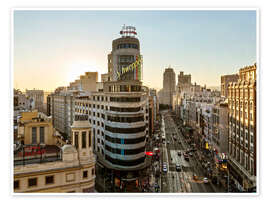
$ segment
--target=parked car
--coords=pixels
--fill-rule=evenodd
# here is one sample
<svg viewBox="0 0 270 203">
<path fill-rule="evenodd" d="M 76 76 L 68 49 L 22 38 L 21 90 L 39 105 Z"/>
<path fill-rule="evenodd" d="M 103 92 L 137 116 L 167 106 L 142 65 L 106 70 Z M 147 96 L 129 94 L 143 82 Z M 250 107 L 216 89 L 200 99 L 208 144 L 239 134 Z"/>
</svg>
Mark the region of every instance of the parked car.
<svg viewBox="0 0 270 203">
<path fill-rule="evenodd" d="M 193 178 L 194 180 L 198 180 L 198 176 L 195 174 L 193 174 Z"/>
<path fill-rule="evenodd" d="M 167 140 L 167 144 L 170 144 L 169 140 L 168 142 Z"/>
<path fill-rule="evenodd" d="M 181 152 L 180 151 L 177 153 L 179 157 L 180 155 L 181 157 Z"/>
</svg>

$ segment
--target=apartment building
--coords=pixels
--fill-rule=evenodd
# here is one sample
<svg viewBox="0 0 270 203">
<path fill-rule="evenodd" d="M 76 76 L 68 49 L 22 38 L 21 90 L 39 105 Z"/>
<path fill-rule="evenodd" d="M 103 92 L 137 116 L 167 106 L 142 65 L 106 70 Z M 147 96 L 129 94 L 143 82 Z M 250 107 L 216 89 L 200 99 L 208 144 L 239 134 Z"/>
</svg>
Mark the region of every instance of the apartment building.
<svg viewBox="0 0 270 203">
<path fill-rule="evenodd" d="M 257 127 L 256 122 L 256 64 L 249 66 L 239 69 L 239 81 L 229 84 L 228 89 L 229 122 L 229 169 L 234 179 L 240 190 L 244 190 L 246 191 L 251 188 L 256 187 L 256 178 L 257 170 L 256 166 L 257 158 L 257 150 L 256 146 L 257 140 L 256 131 Z"/>
<path fill-rule="evenodd" d="M 13 185 L 14 189 L 14 193 L 63 193 L 86 192 L 94 192 L 95 180 L 95 158 L 92 151 L 91 144 L 92 137 L 90 125 L 88 121 L 79 120 L 73 122 L 72 129 L 72 141 L 71 145 L 64 144 L 62 147 L 52 144 L 51 141 L 57 138 L 51 133 L 45 135 L 45 139 L 41 137 L 43 136 L 41 132 L 36 134 L 34 128 L 37 128 L 32 126 L 32 133 L 25 135 L 26 140 L 32 140 L 31 144 L 26 144 L 18 148 L 14 149 L 14 180 Z M 36 138 L 37 142 L 34 141 Z M 31 117 L 32 115 L 27 115 Z M 45 127 L 45 132 L 47 131 Z"/>
</svg>

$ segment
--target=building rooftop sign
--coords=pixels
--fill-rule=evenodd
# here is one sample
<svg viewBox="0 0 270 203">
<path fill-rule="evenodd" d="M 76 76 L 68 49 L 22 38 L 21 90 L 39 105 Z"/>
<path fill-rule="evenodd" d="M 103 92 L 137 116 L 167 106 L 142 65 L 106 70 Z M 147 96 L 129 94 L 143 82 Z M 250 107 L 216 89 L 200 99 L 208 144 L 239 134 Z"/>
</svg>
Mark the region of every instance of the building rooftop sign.
<svg viewBox="0 0 270 203">
<path fill-rule="evenodd" d="M 122 67 L 121 72 L 117 71 L 117 75 L 119 80 L 121 76 L 125 73 L 130 72 L 134 70 L 136 71 L 134 71 L 135 77 L 133 77 L 137 80 L 141 80 L 141 70 L 142 62 L 142 58 L 139 54 L 138 56 L 137 54 L 135 62 L 126 67 Z"/>
<path fill-rule="evenodd" d="M 135 37 L 136 34 L 137 36 L 136 28 L 133 26 L 127 26 L 123 25 L 122 30 L 121 29 L 120 33 L 122 36 L 123 37 Z"/>
</svg>

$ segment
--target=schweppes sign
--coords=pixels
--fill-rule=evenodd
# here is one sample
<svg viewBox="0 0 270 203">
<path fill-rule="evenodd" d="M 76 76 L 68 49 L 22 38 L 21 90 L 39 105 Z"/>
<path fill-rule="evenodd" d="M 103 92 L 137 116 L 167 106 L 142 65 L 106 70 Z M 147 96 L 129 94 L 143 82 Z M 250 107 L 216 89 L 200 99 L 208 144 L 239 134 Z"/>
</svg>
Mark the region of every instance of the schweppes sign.
<svg viewBox="0 0 270 203">
<path fill-rule="evenodd" d="M 134 70 L 135 70 L 134 73 L 134 78 L 137 80 L 141 80 L 141 69 L 142 61 L 142 57 L 139 55 L 140 56 L 136 56 L 136 61 L 128 66 L 127 67 L 123 67 L 121 70 L 121 72 L 117 71 L 118 80 L 123 74 L 124 74 L 128 72 L 130 72 Z"/>
</svg>

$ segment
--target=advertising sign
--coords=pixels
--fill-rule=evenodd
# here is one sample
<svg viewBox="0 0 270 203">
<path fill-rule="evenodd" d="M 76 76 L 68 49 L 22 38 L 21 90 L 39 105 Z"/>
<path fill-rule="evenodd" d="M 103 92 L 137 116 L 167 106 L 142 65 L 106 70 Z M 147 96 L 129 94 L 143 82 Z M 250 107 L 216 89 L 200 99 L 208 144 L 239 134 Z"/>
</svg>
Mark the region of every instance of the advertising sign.
<svg viewBox="0 0 270 203">
<path fill-rule="evenodd" d="M 118 78 L 119 78 L 125 73 L 135 70 L 134 75 L 135 73 L 135 79 L 137 80 L 141 80 L 141 73 L 142 57 L 140 56 L 136 56 L 136 61 L 128 66 L 127 67 L 123 67 L 121 70 L 121 72 L 118 71 L 117 74 Z"/>
</svg>

